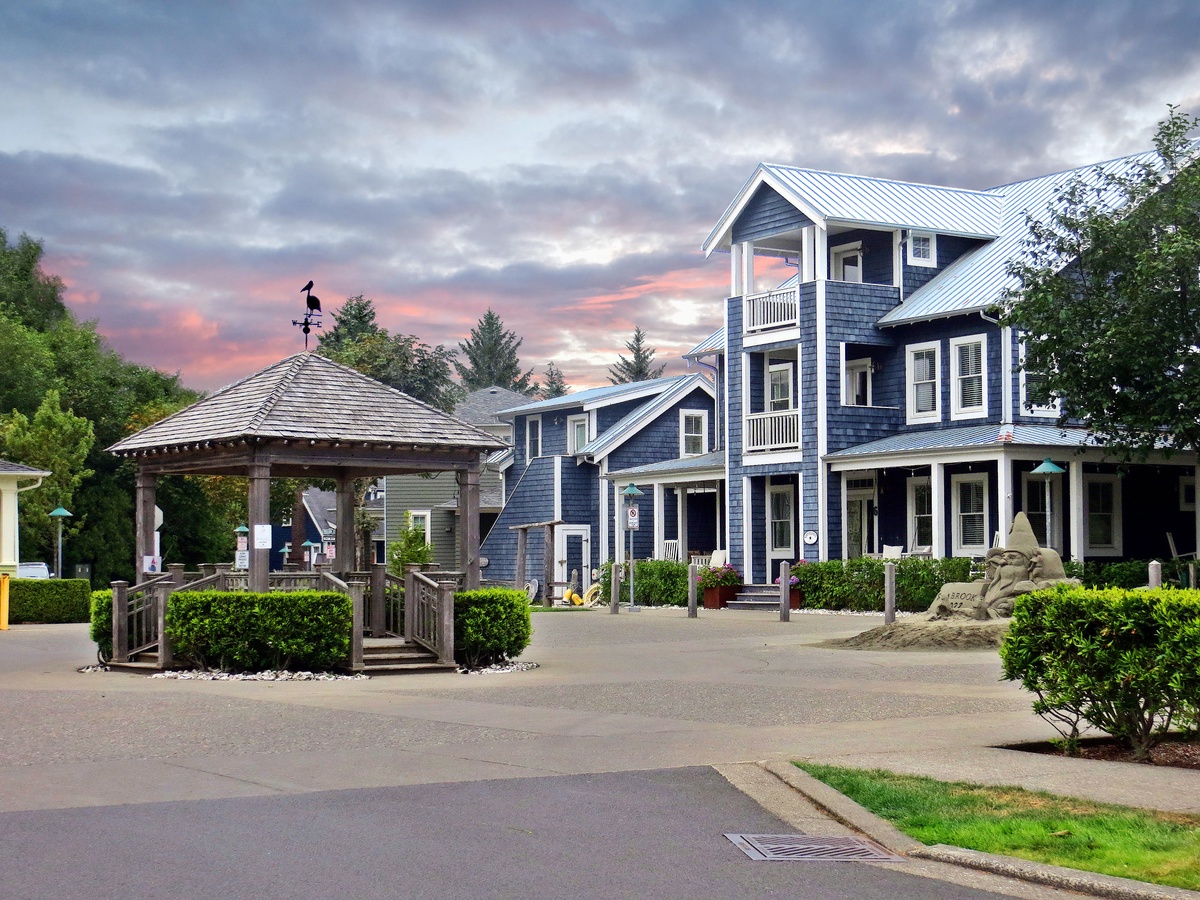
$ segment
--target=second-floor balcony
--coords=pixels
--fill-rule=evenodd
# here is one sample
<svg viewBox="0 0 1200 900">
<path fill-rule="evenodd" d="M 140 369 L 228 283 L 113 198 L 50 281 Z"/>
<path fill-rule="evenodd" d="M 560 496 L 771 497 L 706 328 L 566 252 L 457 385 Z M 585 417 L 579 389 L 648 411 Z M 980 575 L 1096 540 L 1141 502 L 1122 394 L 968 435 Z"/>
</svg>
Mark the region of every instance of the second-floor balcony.
<svg viewBox="0 0 1200 900">
<path fill-rule="evenodd" d="M 749 333 L 797 326 L 799 321 L 800 300 L 799 291 L 795 286 L 765 293 L 746 296 L 744 300 L 744 330 Z"/>
<path fill-rule="evenodd" d="M 772 412 L 751 414 L 746 417 L 744 435 L 744 452 L 749 453 L 799 450 L 801 445 L 800 411 L 795 409 Z"/>
<path fill-rule="evenodd" d="M 809 310 L 808 315 L 812 315 L 812 307 L 816 301 L 817 282 L 808 281 L 763 293 L 743 296 L 743 331 L 747 336 L 799 327 L 802 309 Z M 836 308 L 849 303 L 873 311 L 873 315 L 881 316 L 900 302 L 900 289 L 891 285 L 832 280 L 824 281 L 828 304 Z"/>
</svg>

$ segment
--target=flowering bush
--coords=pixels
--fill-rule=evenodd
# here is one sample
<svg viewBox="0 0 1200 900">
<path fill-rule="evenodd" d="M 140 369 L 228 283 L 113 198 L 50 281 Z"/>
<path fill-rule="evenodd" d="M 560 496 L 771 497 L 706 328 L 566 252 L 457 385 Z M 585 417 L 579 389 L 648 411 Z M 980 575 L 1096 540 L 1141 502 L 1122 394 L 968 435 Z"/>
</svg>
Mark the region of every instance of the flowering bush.
<svg viewBox="0 0 1200 900">
<path fill-rule="evenodd" d="M 697 577 L 697 584 L 701 589 L 724 586 L 738 586 L 742 584 L 742 577 L 733 566 L 727 563 L 718 567 L 707 567 L 701 570 Z"/>
<path fill-rule="evenodd" d="M 790 576 L 790 586 L 794 587 L 798 586 L 800 580 L 797 575 L 794 574 Z M 779 584 L 781 579 L 777 576 L 774 580 L 774 584 Z"/>
</svg>

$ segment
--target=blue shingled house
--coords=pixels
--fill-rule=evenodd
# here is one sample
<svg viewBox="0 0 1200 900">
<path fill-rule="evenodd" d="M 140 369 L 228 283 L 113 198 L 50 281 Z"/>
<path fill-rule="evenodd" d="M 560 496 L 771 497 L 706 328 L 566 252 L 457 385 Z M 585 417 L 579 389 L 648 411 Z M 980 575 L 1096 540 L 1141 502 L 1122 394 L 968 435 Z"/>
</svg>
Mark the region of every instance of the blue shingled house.
<svg viewBox="0 0 1200 900">
<path fill-rule="evenodd" d="M 586 390 L 506 409 L 500 415 L 513 421 L 514 447 L 501 464 L 505 505 L 480 550 L 488 562 L 483 575 L 489 581 L 510 581 L 515 577 L 517 541 L 513 526 L 555 521 L 555 581 L 563 582 L 577 569 L 583 586 L 590 584 L 590 570 L 620 554 L 620 491 L 633 482 L 646 493 L 639 503 L 642 524 L 635 534 L 634 552 L 637 558 L 685 558 L 689 552 L 712 552 L 723 532 L 723 459 L 713 452 L 716 445 L 714 384 L 706 375 L 700 373 Z M 542 529 L 530 531 L 525 571 L 538 578 L 543 570 Z"/>
<path fill-rule="evenodd" d="M 899 551 L 944 556 L 981 556 L 1023 510 L 1042 540 L 1068 558 L 1150 558 L 1178 551 L 1196 549 L 1196 454 L 1178 453 L 1120 469 L 1082 427 L 1057 426 L 1058 407 L 1039 405 L 1037 387 L 1019 371 L 1021 335 L 997 322 L 993 308 L 1012 283 L 1006 264 L 1023 249 L 1028 214 L 1041 215 L 1070 177 L 1091 178 L 1152 159 L 1148 154 L 984 190 L 906 183 L 776 165 L 760 165 L 738 193 L 704 244 L 704 251 L 730 253 L 730 296 L 725 305 L 725 328 L 688 355 L 717 369 L 724 441 L 726 530 L 731 560 L 751 582 L 765 582 L 783 560 L 820 560 Z M 755 260 L 786 260 L 796 274 L 771 292 L 755 289 Z M 1047 475 L 1033 471 L 1047 458 L 1064 471 Z"/>
</svg>

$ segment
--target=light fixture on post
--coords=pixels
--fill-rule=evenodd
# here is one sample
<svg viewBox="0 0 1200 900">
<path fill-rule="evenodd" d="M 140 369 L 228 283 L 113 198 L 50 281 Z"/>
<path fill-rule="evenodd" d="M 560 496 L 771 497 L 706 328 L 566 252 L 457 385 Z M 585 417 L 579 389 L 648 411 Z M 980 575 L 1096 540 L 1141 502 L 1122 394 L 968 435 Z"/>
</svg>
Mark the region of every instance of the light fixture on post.
<svg viewBox="0 0 1200 900">
<path fill-rule="evenodd" d="M 1041 464 L 1032 470 L 1032 474 L 1041 476 L 1044 482 L 1045 512 L 1045 547 L 1052 547 L 1052 511 L 1051 478 L 1056 475 L 1062 475 L 1066 470 L 1054 463 L 1050 458 L 1046 457 Z"/>
<path fill-rule="evenodd" d="M 63 544 L 62 539 L 63 519 L 73 515 L 63 507 L 59 506 L 48 514 L 51 517 L 55 518 L 57 523 L 57 542 L 56 565 L 56 577 L 62 579 L 63 551 L 62 553 Z"/>
<path fill-rule="evenodd" d="M 305 549 L 305 553 L 306 561 L 310 570 L 312 569 L 313 563 L 313 548 L 321 546 L 309 540 L 305 540 L 301 546 Z"/>
<path fill-rule="evenodd" d="M 639 529 L 639 516 L 636 498 L 644 495 L 643 491 L 639 490 L 635 484 L 631 483 L 621 492 L 625 500 L 624 528 L 629 534 L 629 558 L 628 556 L 630 611 L 637 610 L 634 591 L 634 557 L 633 532 Z"/>
</svg>

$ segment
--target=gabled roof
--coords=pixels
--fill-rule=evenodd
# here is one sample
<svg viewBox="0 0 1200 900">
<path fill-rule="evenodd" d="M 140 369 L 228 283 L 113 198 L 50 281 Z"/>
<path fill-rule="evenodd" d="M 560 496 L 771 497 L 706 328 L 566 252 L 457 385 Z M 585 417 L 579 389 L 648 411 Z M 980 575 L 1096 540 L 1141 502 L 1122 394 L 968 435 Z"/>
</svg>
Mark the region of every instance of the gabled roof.
<svg viewBox="0 0 1200 900">
<path fill-rule="evenodd" d="M 420 447 L 492 450 L 505 446 L 503 442 L 486 432 L 355 371 L 316 354 L 305 352 L 281 360 L 114 444 L 109 450 L 119 455 L 141 450 L 259 438 L 351 442 L 369 444 L 403 444 Z"/>
<path fill-rule="evenodd" d="M 1159 160 L 1156 152 L 1147 152 L 993 188 L 987 192 L 1003 202 L 997 239 L 969 252 L 916 291 L 878 321 L 881 326 L 893 326 L 985 310 L 996 305 L 1002 298 L 1005 290 L 1017 286 L 1016 279 L 1007 272 L 1010 262 L 1026 253 L 1029 232 L 1027 216 L 1045 220 L 1049 208 L 1069 181 L 1078 178 L 1091 187 L 1101 186 L 1106 175 L 1125 174 L 1135 167 L 1154 164 Z M 1104 199 L 1112 209 L 1123 199 L 1117 192 L 1111 192 Z"/>
<path fill-rule="evenodd" d="M 734 223 L 760 187 L 767 185 L 812 220 L 881 228 L 911 228 L 969 237 L 988 238 L 996 236 L 1002 199 L 988 192 L 914 183 L 764 163 L 759 165 L 721 217 L 703 246 L 706 256 L 719 249 L 729 249 Z"/>
<path fill-rule="evenodd" d="M 622 445 L 646 425 L 698 388 L 703 389 L 711 398 L 716 396 L 710 381 L 699 373 L 670 379 L 673 383 L 668 390 L 630 412 L 596 438 L 577 451 L 577 456 L 584 456 L 596 461 L 608 455 Z"/>
<path fill-rule="evenodd" d="M 454 410 L 454 415 L 461 420 L 477 426 L 509 424 L 497 414 L 503 410 L 529 401 L 529 396 L 498 386 L 491 386 L 470 393 Z"/>
<path fill-rule="evenodd" d="M 686 360 L 697 360 L 706 356 L 724 353 L 726 344 L 726 329 L 723 326 L 683 355 Z"/>
<path fill-rule="evenodd" d="M 579 406 L 589 410 L 644 397 L 651 397 L 672 389 L 677 383 L 696 377 L 695 375 L 682 375 L 624 384 L 604 386 L 571 393 L 560 397 L 530 403 L 505 409 L 500 413 L 506 418 L 518 415 L 535 415 L 544 412 Z"/>
<path fill-rule="evenodd" d="M 702 476 L 719 473 L 721 479 L 725 478 L 725 451 L 715 451 L 703 455 L 677 458 L 656 463 L 610 472 L 604 477 L 613 481 L 622 481 L 632 478 L 645 477 L 651 479 L 663 477 Z"/>
</svg>

